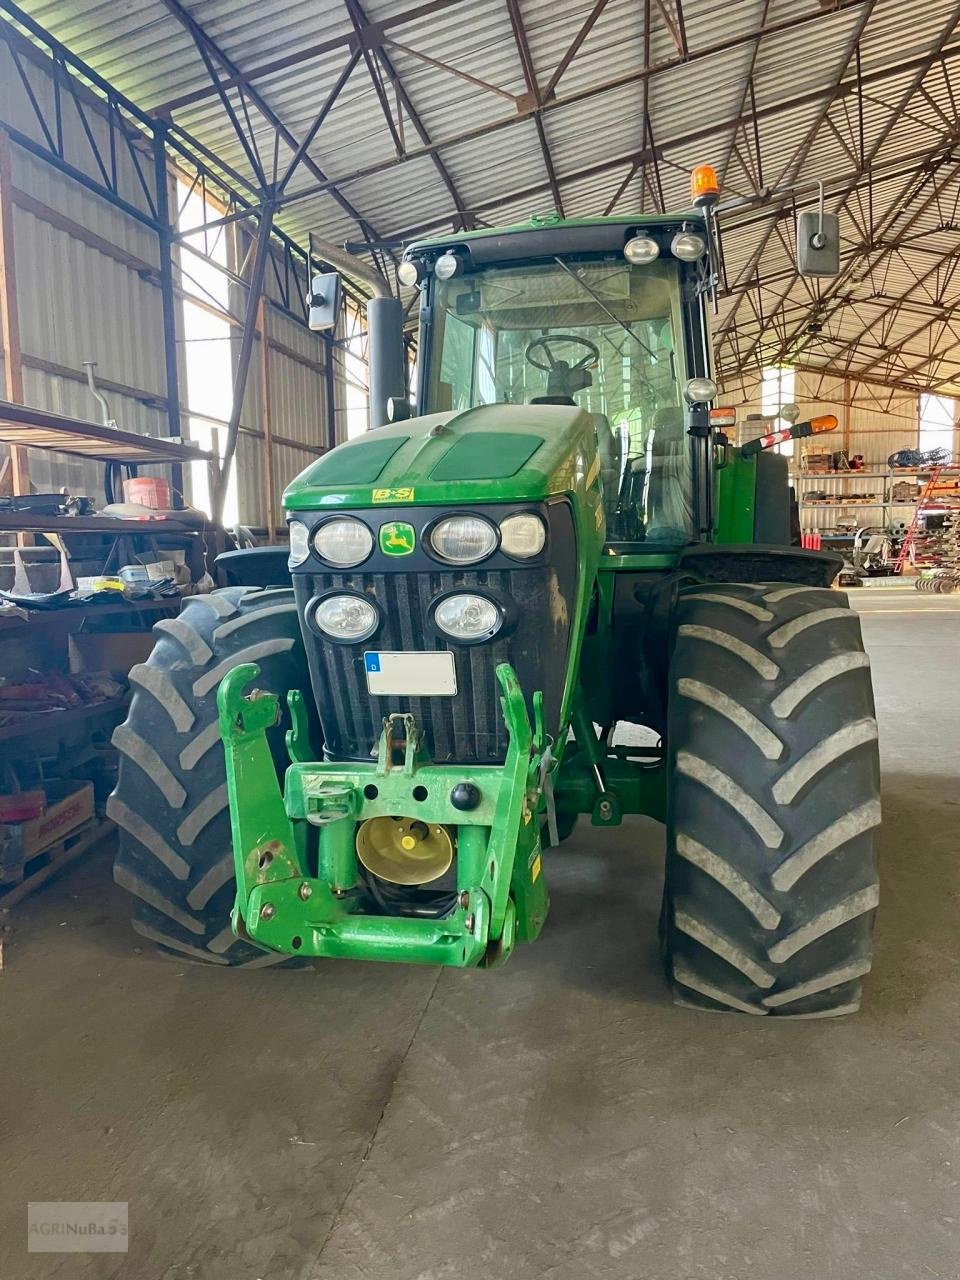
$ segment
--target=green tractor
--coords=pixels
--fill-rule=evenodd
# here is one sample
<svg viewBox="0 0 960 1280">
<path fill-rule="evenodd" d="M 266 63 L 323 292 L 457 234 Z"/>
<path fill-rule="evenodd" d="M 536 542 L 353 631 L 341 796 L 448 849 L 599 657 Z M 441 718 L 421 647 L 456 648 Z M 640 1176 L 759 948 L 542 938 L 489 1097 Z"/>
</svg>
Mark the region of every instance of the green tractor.
<svg viewBox="0 0 960 1280">
<path fill-rule="evenodd" d="M 795 546 L 786 459 L 765 446 L 837 425 L 835 419 L 798 423 L 736 448 L 720 428 L 707 329 L 717 241 L 709 209 L 681 215 L 538 222 L 409 245 L 399 275 L 421 291 L 416 404 L 405 399 L 399 301 L 375 298 L 369 319 L 373 429 L 317 459 L 285 491 L 290 547 L 230 553 L 221 565 L 238 585 L 188 601 L 179 619 L 161 622 L 151 659 L 135 671 L 129 720 L 116 732 L 122 765 L 110 812 L 122 830 L 115 879 L 135 897 L 135 929 L 177 955 L 248 967 L 311 956 L 492 968 L 539 935 L 548 917 L 549 854 L 576 826 L 615 827 L 628 813 L 654 816 L 668 829 L 660 948 L 676 999 L 701 1009 L 809 1019 L 857 1009 L 878 897 L 875 837 L 880 818 L 877 734 L 869 670 L 857 618 L 833 585 L 841 558 Z"/>
</svg>

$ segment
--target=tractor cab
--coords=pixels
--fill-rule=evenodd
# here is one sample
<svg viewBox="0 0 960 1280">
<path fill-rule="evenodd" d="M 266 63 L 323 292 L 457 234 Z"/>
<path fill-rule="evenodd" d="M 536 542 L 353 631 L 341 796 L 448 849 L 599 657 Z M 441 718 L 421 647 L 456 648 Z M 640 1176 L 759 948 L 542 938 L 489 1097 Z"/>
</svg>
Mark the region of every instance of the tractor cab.
<svg viewBox="0 0 960 1280">
<path fill-rule="evenodd" d="M 461 412 L 490 404 L 578 406 L 589 415 L 596 433 L 608 543 L 626 551 L 677 547 L 696 539 L 694 449 L 685 421 L 691 386 L 699 397 L 713 392 L 703 307 L 710 281 L 707 230 L 701 214 L 681 218 L 609 219 L 587 223 L 559 221 L 412 245 L 401 262 L 400 278 L 419 285 L 422 295 L 417 396 L 418 413 Z"/>
</svg>

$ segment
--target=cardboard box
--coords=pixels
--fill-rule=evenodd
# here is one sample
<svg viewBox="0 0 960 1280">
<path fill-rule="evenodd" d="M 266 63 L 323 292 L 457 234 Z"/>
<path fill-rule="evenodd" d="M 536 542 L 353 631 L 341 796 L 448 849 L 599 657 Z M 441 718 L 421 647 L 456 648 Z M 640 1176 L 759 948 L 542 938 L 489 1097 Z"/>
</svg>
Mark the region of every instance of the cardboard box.
<svg viewBox="0 0 960 1280">
<path fill-rule="evenodd" d="M 72 673 L 103 671 L 119 674 L 125 677 L 133 666 L 146 661 L 152 651 L 155 641 L 151 632 L 146 631 L 101 633 L 97 634 L 81 632 L 69 635 L 69 668 Z"/>
<path fill-rule="evenodd" d="M 94 790 L 92 782 L 52 782 L 45 784 L 48 805 L 39 817 L 18 824 L 0 824 L 0 883 L 15 883 L 22 878 L 25 862 L 59 841 L 94 816 Z"/>
</svg>

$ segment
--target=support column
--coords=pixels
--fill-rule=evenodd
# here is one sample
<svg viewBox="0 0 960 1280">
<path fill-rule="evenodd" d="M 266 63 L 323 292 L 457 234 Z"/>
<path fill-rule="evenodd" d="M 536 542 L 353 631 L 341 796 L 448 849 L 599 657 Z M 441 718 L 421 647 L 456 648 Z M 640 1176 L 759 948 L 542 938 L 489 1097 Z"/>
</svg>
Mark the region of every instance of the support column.
<svg viewBox="0 0 960 1280">
<path fill-rule="evenodd" d="M 168 176 L 165 145 L 166 125 L 158 122 L 155 128 L 153 142 L 159 250 L 159 270 L 163 327 L 167 413 L 167 434 L 171 437 L 182 437 L 180 411 L 177 336 L 177 302 L 174 290 L 172 258 L 175 229 L 170 222 Z M 170 470 L 174 489 L 183 494 L 183 466 L 175 463 Z"/>
<path fill-rule="evenodd" d="M 277 520 L 275 486 L 275 476 L 270 397 L 269 347 L 265 299 L 261 296 L 258 307 L 257 320 L 260 336 L 260 416 L 263 435 L 262 442 L 262 485 L 265 523 L 267 528 L 267 542 L 273 544 L 276 540 Z"/>
<path fill-rule="evenodd" d="M 262 208 L 243 321 L 243 330 L 234 381 L 233 400 L 222 461 L 220 477 L 214 501 L 214 522 L 221 523 L 230 472 L 237 447 L 240 423 L 247 380 L 256 332 L 256 323 L 269 253 L 270 238 L 275 210 L 273 201 L 266 201 Z"/>
<path fill-rule="evenodd" d="M 2 346 L 4 375 L 3 392 L 5 399 L 20 404 L 24 402 L 22 365 L 15 265 L 13 207 L 9 135 L 0 129 L 0 342 Z M 26 449 L 18 446 L 10 446 L 10 474 L 13 495 L 25 495 L 31 493 Z"/>
<path fill-rule="evenodd" d="M 333 353 L 335 348 L 335 340 L 333 334 L 325 334 L 324 339 L 324 373 L 327 415 L 326 420 L 326 441 L 328 449 L 333 449 L 337 443 L 336 399 L 335 376 Z"/>
</svg>

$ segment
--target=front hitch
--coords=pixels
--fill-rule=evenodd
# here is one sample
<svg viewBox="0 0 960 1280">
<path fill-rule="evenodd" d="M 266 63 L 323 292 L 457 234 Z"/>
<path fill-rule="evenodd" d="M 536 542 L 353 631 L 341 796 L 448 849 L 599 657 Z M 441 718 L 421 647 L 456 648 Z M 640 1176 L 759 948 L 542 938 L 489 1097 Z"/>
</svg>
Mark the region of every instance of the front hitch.
<svg viewBox="0 0 960 1280">
<path fill-rule="evenodd" d="M 549 902 L 540 861 L 541 735 L 534 737 L 523 694 L 512 667 L 502 663 L 496 672 L 510 745 L 503 766 L 437 765 L 428 757 L 417 722 L 410 714 L 385 717 L 374 763 L 305 761 L 305 711 L 299 690 L 287 695 L 292 727 L 286 735 L 291 762 L 281 791 L 266 734 L 279 720 L 279 699 L 273 694 L 247 688 L 260 672 L 253 663 L 229 671 L 218 691 L 219 720 L 225 752 L 237 888 L 232 927 L 263 946 L 287 954 L 467 966 L 500 964 L 509 957 L 515 939 L 533 940 L 543 926 Z M 369 901 L 357 861 L 358 825 L 377 817 L 403 818 L 451 832 L 456 851 L 456 890 L 453 907 L 443 916 L 427 918 L 388 914 Z"/>
</svg>

